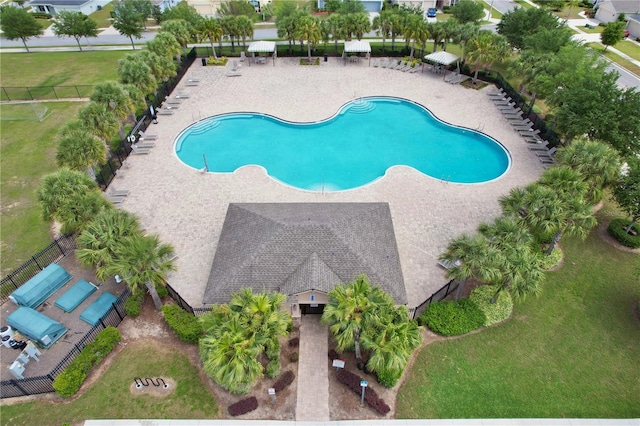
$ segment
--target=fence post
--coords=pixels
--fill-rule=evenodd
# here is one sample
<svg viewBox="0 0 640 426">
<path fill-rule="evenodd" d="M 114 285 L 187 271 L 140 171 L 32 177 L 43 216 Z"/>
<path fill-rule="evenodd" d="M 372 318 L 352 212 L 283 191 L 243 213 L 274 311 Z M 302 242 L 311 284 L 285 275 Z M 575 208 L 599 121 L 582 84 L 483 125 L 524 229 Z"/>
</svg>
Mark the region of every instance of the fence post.
<svg viewBox="0 0 640 426">
<path fill-rule="evenodd" d="M 51 86 L 53 92 L 56 97 L 56 100 L 59 100 L 59 98 L 56 91 L 55 90 L 55 86 Z"/>
<path fill-rule="evenodd" d="M 9 381 L 23 393 L 23 395 L 29 395 L 28 391 L 21 386 L 20 386 L 19 382 L 13 379 L 12 379 Z"/>
<path fill-rule="evenodd" d="M 7 92 L 5 87 L 2 88 L 4 93 L 5 93 L 5 97 L 6 96 L 8 101 L 11 101 L 11 99 Z"/>
<path fill-rule="evenodd" d="M 78 89 L 77 85 L 74 85 L 74 87 L 77 93 L 79 99 L 80 97 L 81 99 L 81 96 Z"/>
<path fill-rule="evenodd" d="M 32 256 L 32 258 L 31 258 L 41 271 L 44 268 L 40 266 L 35 257 L 36 256 Z"/>
<path fill-rule="evenodd" d="M 31 98 L 31 100 L 34 100 L 33 95 L 31 93 L 28 86 L 27 88 L 26 86 L 26 89 L 28 93 Z"/>
<path fill-rule="evenodd" d="M 58 241 L 59 241 L 59 239 L 55 239 L 54 241 L 56 246 L 57 246 L 60 251 L 61 255 L 64 255 L 65 253 L 63 249 L 61 247 Z"/>
<path fill-rule="evenodd" d="M 115 302 L 113 305 L 114 309 L 118 316 L 121 322 L 124 319 L 120 312 L 119 311 L 117 306 Z"/>
</svg>

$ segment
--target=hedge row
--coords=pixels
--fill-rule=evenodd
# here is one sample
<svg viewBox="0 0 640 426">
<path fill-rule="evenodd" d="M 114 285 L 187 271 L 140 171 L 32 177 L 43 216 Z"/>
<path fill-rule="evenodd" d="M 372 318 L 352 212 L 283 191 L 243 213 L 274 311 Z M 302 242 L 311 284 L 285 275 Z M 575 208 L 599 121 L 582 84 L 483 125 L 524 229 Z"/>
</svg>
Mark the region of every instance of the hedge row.
<svg viewBox="0 0 640 426">
<path fill-rule="evenodd" d="M 486 320 L 485 315 L 475 303 L 468 299 L 462 299 L 458 301 L 441 301 L 430 304 L 422 315 L 418 319 L 419 325 L 427 325 L 432 331 L 445 336 L 461 335 L 477 329 L 483 326 Z"/>
<path fill-rule="evenodd" d="M 66 398 L 75 394 L 80 388 L 90 370 L 109 354 L 121 339 L 121 335 L 116 327 L 107 327 L 98 334 L 93 342 L 86 345 L 79 355 L 67 366 L 63 372 L 54 379 L 53 384 L 54 390 L 61 396 Z"/>
<path fill-rule="evenodd" d="M 608 230 L 609 234 L 619 242 L 624 245 L 628 247 L 635 248 L 640 248 L 640 225 L 634 223 L 631 229 L 636 234 L 634 235 L 625 232 L 625 229 L 629 226 L 630 220 L 619 218 L 611 220 Z"/>
<path fill-rule="evenodd" d="M 256 397 L 250 397 L 239 401 L 229 406 L 228 409 L 230 415 L 235 417 L 252 411 L 258 408 L 258 402 Z"/>
<path fill-rule="evenodd" d="M 295 374 L 290 370 L 288 370 L 274 383 L 273 387 L 277 393 L 283 390 L 287 387 L 293 382 L 295 378 Z"/>
<path fill-rule="evenodd" d="M 344 369 L 340 369 L 337 375 L 338 380 L 357 394 L 361 396 L 362 389 L 360 384 L 363 379 L 359 376 Z M 384 415 L 390 411 L 390 407 L 378 396 L 376 391 L 372 387 L 367 387 L 365 394 L 365 400 L 369 406 L 376 410 L 379 414 Z"/>
<path fill-rule="evenodd" d="M 186 311 L 179 306 L 171 304 L 173 305 L 164 305 L 162 309 L 164 317 L 170 327 L 180 339 L 186 342 L 197 344 L 199 339 L 203 333 L 202 327 L 196 316 Z"/>
</svg>

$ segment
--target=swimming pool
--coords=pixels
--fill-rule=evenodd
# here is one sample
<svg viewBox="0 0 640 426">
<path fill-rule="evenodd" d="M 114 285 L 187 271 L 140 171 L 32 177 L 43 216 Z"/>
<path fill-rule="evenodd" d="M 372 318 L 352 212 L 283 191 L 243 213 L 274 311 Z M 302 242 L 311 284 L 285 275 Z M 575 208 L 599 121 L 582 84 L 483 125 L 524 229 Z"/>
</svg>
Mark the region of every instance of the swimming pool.
<svg viewBox="0 0 640 426">
<path fill-rule="evenodd" d="M 383 177 L 388 169 L 396 165 L 408 166 L 434 178 L 457 183 L 482 183 L 497 179 L 510 168 L 510 155 L 499 142 L 477 131 L 448 124 L 438 119 L 428 110 L 415 102 L 393 97 L 366 97 L 347 103 L 332 117 L 322 121 L 310 123 L 298 123 L 288 122 L 269 115 L 254 113 L 235 113 L 218 115 L 204 119 L 186 128 L 176 139 L 175 151 L 181 161 L 193 168 L 203 169 L 206 163 L 208 172 L 230 173 L 246 165 L 259 165 L 265 168 L 269 176 L 288 185 L 311 191 L 336 191 L 357 188 Z"/>
</svg>

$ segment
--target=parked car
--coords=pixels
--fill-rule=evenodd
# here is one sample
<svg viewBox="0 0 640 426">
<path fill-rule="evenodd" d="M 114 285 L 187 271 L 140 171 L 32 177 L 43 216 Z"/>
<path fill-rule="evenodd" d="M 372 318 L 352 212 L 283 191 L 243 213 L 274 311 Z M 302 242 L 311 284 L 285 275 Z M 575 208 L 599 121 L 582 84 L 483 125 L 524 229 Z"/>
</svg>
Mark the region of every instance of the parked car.
<svg viewBox="0 0 640 426">
<path fill-rule="evenodd" d="M 427 13 L 427 17 L 434 18 L 432 17 L 436 17 L 437 11 L 437 9 L 435 8 L 428 8 Z"/>
</svg>

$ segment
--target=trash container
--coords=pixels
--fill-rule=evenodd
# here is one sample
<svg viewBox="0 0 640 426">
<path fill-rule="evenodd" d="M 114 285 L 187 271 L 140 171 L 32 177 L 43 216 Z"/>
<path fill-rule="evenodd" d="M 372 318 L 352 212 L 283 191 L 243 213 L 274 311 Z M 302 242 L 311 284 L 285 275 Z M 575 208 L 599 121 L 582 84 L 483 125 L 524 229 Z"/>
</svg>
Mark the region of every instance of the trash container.
<svg viewBox="0 0 640 426">
<path fill-rule="evenodd" d="M 9 326 L 2 326 L 4 327 L 0 328 L 0 337 L 8 336 L 12 339 L 14 338 L 14 334 L 12 328 Z"/>
<path fill-rule="evenodd" d="M 207 65 L 207 58 L 203 57 L 202 59 L 201 57 L 202 65 L 205 66 Z"/>
<path fill-rule="evenodd" d="M 7 335 L 2 337 L 2 345 L 3 345 L 8 348 L 11 348 L 10 343 L 12 339 Z"/>
<path fill-rule="evenodd" d="M 328 55 L 326 52 L 324 55 L 324 62 L 327 62 L 328 60 Z"/>
</svg>

